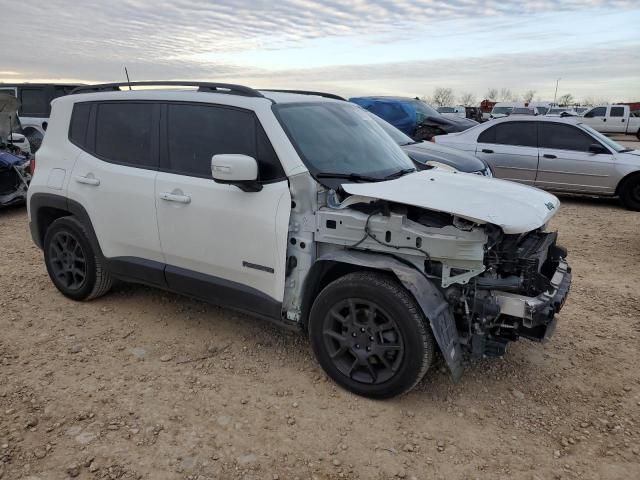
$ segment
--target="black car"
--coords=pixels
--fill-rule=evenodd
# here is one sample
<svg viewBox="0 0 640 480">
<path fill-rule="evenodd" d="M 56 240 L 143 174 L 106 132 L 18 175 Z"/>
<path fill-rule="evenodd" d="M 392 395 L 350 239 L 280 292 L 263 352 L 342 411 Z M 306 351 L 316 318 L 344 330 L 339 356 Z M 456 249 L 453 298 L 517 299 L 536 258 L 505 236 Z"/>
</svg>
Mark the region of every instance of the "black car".
<svg viewBox="0 0 640 480">
<path fill-rule="evenodd" d="M 411 158 L 418 169 L 425 169 L 445 165 L 453 168 L 461 172 L 478 174 L 486 176 L 493 176 L 490 167 L 482 160 L 469 153 L 456 149 L 424 141 L 415 141 L 393 126 L 375 115 L 371 116 L 385 131 L 407 154 Z"/>
</svg>

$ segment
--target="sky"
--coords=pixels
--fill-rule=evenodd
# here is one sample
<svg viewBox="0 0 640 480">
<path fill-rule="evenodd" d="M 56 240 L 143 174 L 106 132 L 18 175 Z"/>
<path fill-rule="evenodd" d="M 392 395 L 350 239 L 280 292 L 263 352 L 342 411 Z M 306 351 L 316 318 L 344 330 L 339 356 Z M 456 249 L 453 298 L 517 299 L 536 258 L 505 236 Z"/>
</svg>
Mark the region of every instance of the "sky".
<svg viewBox="0 0 640 480">
<path fill-rule="evenodd" d="M 481 100 L 489 88 L 507 88 L 517 95 L 535 89 L 537 99 L 551 100 L 559 78 L 558 96 L 570 93 L 578 100 L 640 101 L 640 0 L 535 0 L 531 1 L 413 0 L 354 0 L 350 2 L 293 0 L 189 0 L 64 0 L 32 1 L 0 0 L 2 26 L 0 82 L 30 81 L 101 82 L 124 81 L 124 65 L 133 80 L 200 80 L 241 83 L 252 87 L 321 90 L 345 96 L 376 95 L 430 96 L 436 87 L 452 88 L 458 96 L 468 92 Z"/>
</svg>

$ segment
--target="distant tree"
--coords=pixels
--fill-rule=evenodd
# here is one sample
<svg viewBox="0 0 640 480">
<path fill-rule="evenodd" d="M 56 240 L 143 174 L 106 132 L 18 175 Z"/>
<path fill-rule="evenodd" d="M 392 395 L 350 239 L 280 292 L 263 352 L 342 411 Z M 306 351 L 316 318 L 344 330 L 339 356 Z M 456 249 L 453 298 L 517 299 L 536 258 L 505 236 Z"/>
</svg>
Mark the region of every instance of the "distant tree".
<svg viewBox="0 0 640 480">
<path fill-rule="evenodd" d="M 486 93 L 485 96 L 485 98 L 491 101 L 497 101 L 498 95 L 498 90 L 495 88 L 489 88 Z"/>
<path fill-rule="evenodd" d="M 567 93 L 558 98 L 558 104 L 563 106 L 567 106 L 571 105 L 575 103 L 575 100 L 572 94 L 568 93 Z"/>
<path fill-rule="evenodd" d="M 474 94 L 469 92 L 465 92 L 467 93 L 463 93 L 459 98 L 459 101 L 461 105 L 467 106 L 471 106 L 476 105 L 477 102 Z"/>
<path fill-rule="evenodd" d="M 499 96 L 499 100 L 503 102 L 507 102 L 514 101 L 514 96 L 509 88 L 502 88 L 500 91 Z"/>
<path fill-rule="evenodd" d="M 431 100 L 433 104 L 439 107 L 442 106 L 448 106 L 453 105 L 455 100 L 455 96 L 453 90 L 449 88 L 439 87 L 435 89 Z"/>
<path fill-rule="evenodd" d="M 581 102 L 582 105 L 592 106 L 599 105 L 605 105 L 610 103 L 609 99 L 607 99 L 603 97 L 598 97 L 591 96 L 584 98 Z"/>
<path fill-rule="evenodd" d="M 536 91 L 534 90 L 529 90 L 525 92 L 523 96 L 523 99 L 525 103 L 529 103 L 532 102 L 536 93 Z"/>
</svg>

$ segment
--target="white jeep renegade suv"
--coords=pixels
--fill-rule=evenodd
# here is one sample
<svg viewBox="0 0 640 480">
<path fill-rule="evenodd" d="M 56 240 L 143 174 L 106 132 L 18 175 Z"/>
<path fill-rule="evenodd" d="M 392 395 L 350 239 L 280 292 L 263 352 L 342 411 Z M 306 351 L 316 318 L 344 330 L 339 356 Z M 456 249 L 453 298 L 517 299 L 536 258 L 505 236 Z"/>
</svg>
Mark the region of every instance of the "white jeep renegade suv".
<svg viewBox="0 0 640 480">
<path fill-rule="evenodd" d="M 436 169 L 416 172 L 410 160 L 367 112 L 354 104 L 317 95 L 259 91 L 237 85 L 179 82 L 192 90 L 160 89 L 117 91 L 120 84 L 85 87 L 54 101 L 48 132 L 40 149 L 28 199 L 31 232 L 35 243 L 43 249 L 46 266 L 54 285 L 67 297 L 84 301 L 107 293 L 114 278 L 155 286 L 254 314 L 307 332 L 319 363 L 337 383 L 358 394 L 382 399 L 408 391 L 423 377 L 439 349 L 455 381 L 461 376 L 463 351 L 475 356 L 502 356 L 508 342 L 522 337 L 541 341 L 550 335 L 572 279 L 563 248 L 556 245 L 556 234 L 544 229 L 560 202 L 548 193 L 515 183 Z M 178 82 L 139 82 L 135 85 L 173 85 Z"/>
</svg>

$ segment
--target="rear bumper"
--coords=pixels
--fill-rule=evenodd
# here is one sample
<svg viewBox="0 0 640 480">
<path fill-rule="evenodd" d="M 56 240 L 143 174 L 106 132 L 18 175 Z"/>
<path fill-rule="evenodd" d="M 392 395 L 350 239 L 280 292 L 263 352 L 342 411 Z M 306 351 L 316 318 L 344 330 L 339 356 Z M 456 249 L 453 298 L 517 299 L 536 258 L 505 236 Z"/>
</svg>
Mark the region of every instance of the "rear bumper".
<svg viewBox="0 0 640 480">
<path fill-rule="evenodd" d="M 565 259 L 560 259 L 557 267 L 551 279 L 551 289 L 535 297 L 529 297 L 512 293 L 497 291 L 493 293 L 500 308 L 500 315 L 506 315 L 520 319 L 520 327 L 517 334 L 535 340 L 543 340 L 551 336 L 555 328 L 556 321 L 555 316 L 563 307 L 569 292 L 572 278 L 571 269 Z"/>
</svg>

